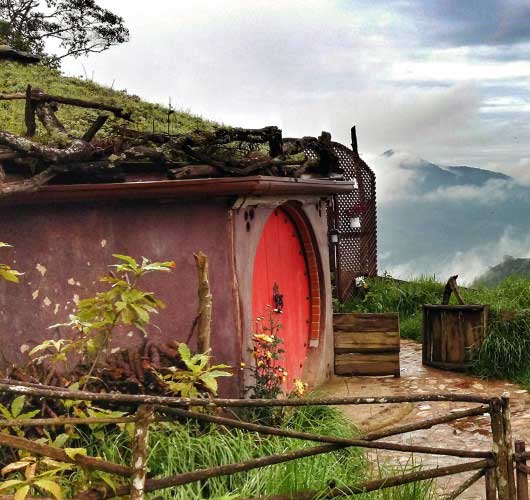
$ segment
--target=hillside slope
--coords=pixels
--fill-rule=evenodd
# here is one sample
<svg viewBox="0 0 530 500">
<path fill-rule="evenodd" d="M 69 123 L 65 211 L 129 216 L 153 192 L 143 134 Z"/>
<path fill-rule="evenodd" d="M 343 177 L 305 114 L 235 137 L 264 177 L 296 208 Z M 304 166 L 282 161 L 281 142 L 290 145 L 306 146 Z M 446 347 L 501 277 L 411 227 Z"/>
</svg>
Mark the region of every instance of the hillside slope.
<svg viewBox="0 0 530 500">
<path fill-rule="evenodd" d="M 503 262 L 491 268 L 485 273 L 475 280 L 475 285 L 481 284 L 489 287 L 497 285 L 510 276 L 525 277 L 530 277 L 530 258 L 517 258 L 506 256 Z"/>
<path fill-rule="evenodd" d="M 132 112 L 133 123 L 128 126 L 141 130 L 167 131 L 167 108 L 162 106 L 144 101 L 137 96 L 130 95 L 125 91 L 114 90 L 83 79 L 64 76 L 59 72 L 40 65 L 23 66 L 17 63 L 0 61 L 0 92 L 24 92 L 28 83 L 50 94 L 95 101 L 121 107 Z M 58 116 L 70 133 L 81 136 L 93 122 L 98 112 L 61 104 Z M 0 101 L 0 130 L 5 130 L 18 134 L 24 134 L 24 101 Z M 212 127 L 213 123 L 183 112 L 176 112 L 171 117 L 171 133 L 184 132 Z M 100 134 L 109 133 L 113 126 L 124 123 L 124 121 L 111 118 Z"/>
</svg>

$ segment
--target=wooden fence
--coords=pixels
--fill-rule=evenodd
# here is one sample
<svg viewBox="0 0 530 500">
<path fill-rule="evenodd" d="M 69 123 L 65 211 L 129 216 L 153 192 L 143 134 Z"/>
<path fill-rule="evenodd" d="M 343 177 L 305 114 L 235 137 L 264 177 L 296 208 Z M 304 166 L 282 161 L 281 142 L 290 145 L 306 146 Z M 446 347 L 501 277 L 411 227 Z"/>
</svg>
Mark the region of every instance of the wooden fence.
<svg viewBox="0 0 530 500">
<path fill-rule="evenodd" d="M 0 446 L 23 450 L 58 461 L 77 464 L 88 469 L 107 472 L 130 479 L 115 490 L 107 486 L 75 493 L 74 500 L 103 500 L 127 495 L 131 500 L 142 500 L 145 493 L 245 471 L 353 447 L 466 458 L 472 460 L 453 465 L 415 471 L 395 476 L 319 491 L 308 491 L 264 497 L 259 500 L 305 500 L 343 497 L 466 472 L 474 472 L 468 479 L 444 496 L 445 500 L 455 499 L 472 485 L 484 477 L 486 500 L 528 499 L 528 485 L 525 477 L 530 470 L 525 461 L 529 456 L 519 444 L 515 454 L 512 445 L 509 401 L 507 397 L 482 397 L 475 395 L 439 394 L 403 396 L 265 400 L 261 399 L 193 399 L 145 395 L 103 394 L 78 391 L 63 390 L 53 387 L 1 380 L 0 392 L 49 399 L 70 399 L 131 406 L 136 411 L 133 416 L 117 418 L 47 418 L 24 420 L 0 420 L 0 428 L 38 426 L 134 423 L 135 427 L 132 449 L 131 466 L 125 466 L 97 458 L 79 455 L 71 456 L 61 449 L 16 436 L 0 432 Z M 175 421 L 177 419 L 192 419 L 264 434 L 311 441 L 320 445 L 294 451 L 256 458 L 242 462 L 201 469 L 162 478 L 148 477 L 146 463 L 149 427 L 151 423 Z M 448 401 L 473 404 L 473 406 L 444 415 L 365 434 L 356 439 L 329 436 L 278 428 L 209 414 L 190 411 L 190 407 L 223 408 L 262 407 L 285 407 L 331 405 L 392 404 L 427 401 L 432 402 Z M 467 418 L 490 414 L 492 434 L 492 451 L 481 451 L 402 444 L 381 440 L 385 438 Z"/>
</svg>

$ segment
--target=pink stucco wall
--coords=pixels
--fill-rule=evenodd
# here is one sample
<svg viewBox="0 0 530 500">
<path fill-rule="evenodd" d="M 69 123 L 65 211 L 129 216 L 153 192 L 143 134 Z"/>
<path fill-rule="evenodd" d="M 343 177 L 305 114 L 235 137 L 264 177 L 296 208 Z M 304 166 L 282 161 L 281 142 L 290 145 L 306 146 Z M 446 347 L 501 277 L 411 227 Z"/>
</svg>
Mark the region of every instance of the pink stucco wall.
<svg viewBox="0 0 530 500">
<path fill-rule="evenodd" d="M 20 285 L 0 283 L 0 350 L 9 362 L 21 362 L 24 358 L 20 346 L 31 346 L 54 333 L 46 329 L 49 325 L 67 320 L 76 298 L 90 296 L 104 285 L 97 281 L 113 261 L 112 253 L 128 254 L 136 258 L 144 256 L 154 260 L 174 260 L 177 268 L 170 274 L 152 275 L 145 280 L 145 288 L 156 293 L 168 307 L 153 319 L 160 331 L 154 328 L 149 329 L 154 338 L 184 341 L 188 336 L 197 311 L 197 281 L 193 253 L 202 250 L 210 257 L 211 284 L 214 297 L 213 326 L 213 348 L 217 361 L 234 365 L 239 364 L 240 340 L 234 333 L 234 326 L 231 259 L 229 253 L 230 230 L 225 202 L 187 203 L 120 202 L 113 204 L 81 204 L 11 207 L 2 209 L 0 216 L 0 241 L 7 241 L 15 247 L 1 253 L 3 262 L 13 262 L 13 267 L 25 273 Z M 228 392 L 233 393 L 238 386 L 237 376 L 228 382 Z"/>
</svg>

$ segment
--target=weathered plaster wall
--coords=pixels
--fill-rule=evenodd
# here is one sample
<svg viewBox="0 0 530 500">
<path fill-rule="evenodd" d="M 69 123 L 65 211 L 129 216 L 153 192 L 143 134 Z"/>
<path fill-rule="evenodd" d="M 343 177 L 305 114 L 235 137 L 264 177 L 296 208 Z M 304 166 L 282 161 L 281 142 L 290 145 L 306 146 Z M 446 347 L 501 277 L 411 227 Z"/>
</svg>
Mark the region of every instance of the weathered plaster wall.
<svg viewBox="0 0 530 500">
<path fill-rule="evenodd" d="M 0 241 L 6 241 L 15 246 L 0 253 L 0 262 L 13 263 L 13 267 L 25 273 L 19 285 L 0 283 L 0 352 L 9 362 L 21 362 L 27 349 L 43 339 L 53 337 L 53 332 L 46 329 L 49 325 L 67 320 L 76 300 L 93 294 L 105 286 L 97 281 L 113 262 L 112 253 L 128 254 L 136 258 L 144 256 L 154 260 L 175 260 L 177 268 L 170 274 L 150 275 L 143 285 L 167 303 L 167 308 L 153 319 L 160 329 L 150 328 L 153 338 L 185 341 L 197 312 L 197 278 L 192 254 L 200 249 L 210 257 L 211 285 L 214 298 L 213 325 L 213 348 L 216 361 L 239 367 L 241 348 L 234 310 L 234 278 L 229 213 L 225 202 L 192 202 L 186 203 L 124 202 L 109 204 L 91 204 L 49 205 L 2 208 L 0 212 Z M 237 369 L 235 376 L 224 384 L 226 394 L 236 395 L 239 385 Z"/>
<path fill-rule="evenodd" d="M 314 387 L 319 385 L 333 373 L 333 345 L 331 283 L 329 269 L 329 264 L 326 211 L 324 207 L 313 201 L 302 205 L 298 204 L 297 208 L 307 221 L 309 227 L 314 236 L 319 266 L 321 310 L 321 326 L 318 347 L 309 347 L 308 358 L 304 368 L 304 380 Z M 268 218 L 275 209 L 271 206 L 262 205 L 234 210 L 235 256 L 239 290 L 239 298 L 241 306 L 241 328 L 244 348 L 243 357 L 249 362 L 248 350 L 252 347 L 251 337 L 254 327 L 254 320 L 251 316 L 252 310 L 252 294 L 246 292 L 252 290 L 254 258 L 263 228 Z M 251 207 L 253 216 L 249 216 Z"/>
</svg>

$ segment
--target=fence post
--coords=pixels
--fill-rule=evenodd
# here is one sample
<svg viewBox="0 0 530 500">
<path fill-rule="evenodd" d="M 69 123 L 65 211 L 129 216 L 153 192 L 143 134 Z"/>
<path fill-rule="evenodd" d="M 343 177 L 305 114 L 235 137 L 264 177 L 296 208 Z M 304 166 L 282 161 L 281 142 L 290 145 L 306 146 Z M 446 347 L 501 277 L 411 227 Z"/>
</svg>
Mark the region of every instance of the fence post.
<svg viewBox="0 0 530 500">
<path fill-rule="evenodd" d="M 505 441 L 507 452 L 507 461 L 508 481 L 510 494 L 510 498 L 516 498 L 515 470 L 514 463 L 514 452 L 512 435 L 511 422 L 510 400 L 509 399 L 508 393 L 504 393 L 501 398 L 502 404 L 502 411 Z"/>
<path fill-rule="evenodd" d="M 526 473 L 516 468 L 517 495 L 517 500 L 529 500 L 529 495 L 528 478 Z M 520 454 L 525 453 L 525 442 L 518 439 L 515 443 L 515 450 L 516 454 Z M 516 459 L 516 464 L 522 463 L 520 464 L 526 465 L 526 459 Z"/>
<path fill-rule="evenodd" d="M 495 472 L 494 468 L 487 468 L 486 471 L 485 480 L 486 496 L 486 500 L 497 500 L 496 487 L 495 476 Z"/>
<path fill-rule="evenodd" d="M 131 479 L 130 500 L 144 500 L 144 490 L 147 468 L 148 434 L 149 425 L 154 416 L 154 407 L 151 405 L 140 405 L 136 413 L 136 419 L 132 450 L 132 472 Z"/>
<path fill-rule="evenodd" d="M 490 407 L 491 423 L 493 439 L 493 451 L 496 457 L 495 472 L 495 477 L 499 500 L 513 500 L 513 497 L 510 497 L 510 493 L 508 467 L 508 456 L 506 444 L 502 406 L 502 401 L 498 398 L 492 398 L 490 402 Z"/>
</svg>

